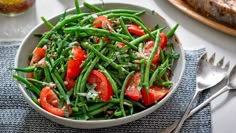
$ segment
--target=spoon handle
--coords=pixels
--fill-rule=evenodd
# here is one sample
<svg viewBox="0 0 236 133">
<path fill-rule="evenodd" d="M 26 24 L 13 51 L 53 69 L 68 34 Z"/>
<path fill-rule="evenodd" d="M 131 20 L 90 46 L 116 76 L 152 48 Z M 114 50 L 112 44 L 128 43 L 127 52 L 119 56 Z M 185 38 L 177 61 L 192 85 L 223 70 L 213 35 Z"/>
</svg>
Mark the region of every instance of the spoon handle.
<svg viewBox="0 0 236 133">
<path fill-rule="evenodd" d="M 223 93 L 228 90 L 228 87 L 226 86 L 224 87 L 211 96 L 203 102 L 189 112 L 188 116 L 185 118 L 185 120 L 190 117 L 204 107 L 208 104 L 218 96 L 222 94 Z M 175 129 L 176 129 L 177 126 L 180 120 L 177 120 L 173 122 L 173 124 L 162 131 L 160 132 L 163 133 L 170 133 Z"/>
<path fill-rule="evenodd" d="M 200 110 L 201 109 L 208 104 L 218 96 L 225 92 L 225 91 L 229 90 L 228 87 L 229 86 L 226 86 L 224 87 L 215 93 L 207 99 L 192 110 L 190 112 L 188 115 L 189 118 L 191 116 Z"/>
<path fill-rule="evenodd" d="M 199 93 L 199 91 L 196 91 L 189 104 L 187 107 L 187 109 L 186 109 L 184 114 L 180 120 L 176 128 L 175 129 L 174 133 L 179 133 L 181 128 L 184 123 L 184 122 L 188 117 L 188 115 L 190 111 L 192 105 L 194 101 L 198 95 Z"/>
</svg>

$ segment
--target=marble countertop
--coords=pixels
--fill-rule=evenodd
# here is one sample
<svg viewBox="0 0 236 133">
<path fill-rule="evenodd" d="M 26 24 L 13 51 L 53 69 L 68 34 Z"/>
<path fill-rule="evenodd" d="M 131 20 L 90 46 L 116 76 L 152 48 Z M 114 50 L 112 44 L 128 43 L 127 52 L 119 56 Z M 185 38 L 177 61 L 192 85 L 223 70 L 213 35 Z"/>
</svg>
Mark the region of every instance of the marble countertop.
<svg viewBox="0 0 236 133">
<path fill-rule="evenodd" d="M 205 48 L 210 53 L 216 52 L 218 59 L 224 56 L 226 60 L 230 60 L 230 61 L 233 66 L 236 62 L 236 36 L 231 36 L 211 28 L 204 24 L 190 17 L 174 7 L 168 1 L 164 0 L 102 0 L 105 2 L 115 2 L 130 3 L 146 7 L 150 9 L 154 10 L 162 16 L 167 19 L 171 26 L 173 26 L 179 22 L 180 26 L 176 33 L 182 43 L 185 50 L 192 50 L 201 48 Z M 34 6 L 29 10 L 22 15 L 14 17 L 8 17 L 0 16 L 0 41 L 11 41 L 22 40 L 27 33 L 36 25 L 42 22 L 40 18 L 42 16 L 49 18 L 67 9 L 74 7 L 74 0 L 38 0 Z M 231 92 L 227 92 L 218 97 L 213 101 L 211 102 L 212 120 L 212 133 L 233 133 L 235 128 L 236 118 L 236 92 L 232 91 Z M 80 4 L 85 1 L 92 3 L 101 3 L 101 0 L 80 0 Z M 213 93 L 220 88 L 216 88 L 210 91 Z"/>
</svg>

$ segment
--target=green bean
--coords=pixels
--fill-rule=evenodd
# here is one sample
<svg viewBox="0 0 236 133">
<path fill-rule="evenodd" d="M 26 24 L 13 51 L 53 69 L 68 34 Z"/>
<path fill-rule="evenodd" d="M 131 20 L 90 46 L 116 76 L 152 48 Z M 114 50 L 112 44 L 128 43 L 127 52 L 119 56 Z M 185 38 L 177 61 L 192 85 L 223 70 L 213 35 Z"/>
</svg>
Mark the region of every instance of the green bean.
<svg viewBox="0 0 236 133">
<path fill-rule="evenodd" d="M 155 81 L 157 76 L 159 72 L 159 69 L 157 68 L 152 75 L 150 81 L 150 86 L 152 86 L 154 82 Z"/>
<path fill-rule="evenodd" d="M 143 43 L 139 43 L 138 50 L 139 53 L 142 54 L 143 54 Z"/>
<path fill-rule="evenodd" d="M 91 13 L 81 13 L 79 14 L 68 16 L 62 21 L 56 24 L 53 28 L 53 29 L 58 30 L 63 27 L 66 23 L 71 22 L 75 20 L 77 20 L 81 18 L 90 14 Z"/>
<path fill-rule="evenodd" d="M 64 58 L 66 57 L 62 56 L 56 60 L 53 64 L 50 70 L 51 73 L 60 63 L 61 63 L 66 59 Z"/>
<path fill-rule="evenodd" d="M 58 23 L 48 32 L 46 34 L 39 42 L 37 45 L 37 47 L 41 47 L 45 44 L 45 40 L 50 38 L 54 31 L 57 30 L 58 30 L 67 23 L 69 22 L 73 22 L 71 21 L 76 20 L 83 17 L 87 15 L 89 15 L 89 13 L 83 13 L 75 15 L 74 15 L 67 17 L 63 20 Z"/>
<path fill-rule="evenodd" d="M 76 98 L 75 101 L 75 107 L 73 107 L 73 110 L 78 110 L 78 106 L 77 108 L 78 104 L 77 106 L 79 99 L 79 97 L 77 93 L 79 92 L 80 87 L 84 73 L 86 72 L 86 69 L 83 69 L 76 81 L 74 88 L 73 87 L 74 93 L 74 97 Z"/>
<path fill-rule="evenodd" d="M 61 64 L 61 70 L 60 68 L 61 74 L 62 75 L 60 75 L 62 79 L 64 79 L 66 75 L 66 70 L 68 66 L 69 62 L 66 62 L 65 66 L 64 64 Z"/>
<path fill-rule="evenodd" d="M 143 109 L 147 108 L 138 102 L 131 99 L 124 99 L 124 106 L 126 104 L 128 106 L 135 106 L 141 108 L 139 109 Z M 108 103 L 112 103 L 117 104 L 115 103 L 119 103 L 122 101 L 118 98 L 113 98 L 109 100 Z M 97 99 L 95 100 L 87 100 L 88 103 L 102 103 L 105 102 L 99 99 Z"/>
<path fill-rule="evenodd" d="M 39 106 L 41 106 L 38 100 L 38 97 L 36 96 L 35 95 L 32 91 L 27 91 L 33 101 L 34 102 Z"/>
<path fill-rule="evenodd" d="M 47 82 L 51 82 L 52 81 L 50 73 L 49 66 L 46 66 L 44 69 L 44 73 L 46 81 Z"/>
<path fill-rule="evenodd" d="M 44 73 L 42 68 L 35 68 L 34 71 L 34 78 L 38 80 L 41 80 L 43 75 L 43 73 Z"/>
<path fill-rule="evenodd" d="M 61 84 L 57 78 L 54 73 L 51 73 L 52 78 L 54 81 L 60 93 L 60 95 L 62 95 L 64 100 L 65 100 L 67 104 L 70 104 L 70 102 L 64 90 L 64 89 Z M 54 70 L 54 72 L 55 72 L 55 71 Z"/>
<path fill-rule="evenodd" d="M 73 47 L 69 46 L 62 51 L 62 55 L 66 57 L 67 56 L 69 52 L 72 48 Z"/>
<path fill-rule="evenodd" d="M 46 40 L 51 37 L 51 36 L 53 33 L 52 29 L 51 31 L 47 32 L 39 42 L 37 45 L 37 47 L 41 47 L 45 44 L 45 40 Z"/>
<path fill-rule="evenodd" d="M 135 45 L 141 42 L 150 37 L 149 34 L 146 34 L 142 36 L 135 39 L 130 42 L 132 45 Z M 151 32 L 152 36 L 153 35 L 157 34 L 157 31 L 160 30 L 160 32 L 164 30 L 166 27 L 162 27 L 164 28 L 160 28 L 156 30 Z"/>
<path fill-rule="evenodd" d="M 113 79 L 114 79 L 118 86 L 122 86 L 122 82 L 117 78 L 117 76 L 110 72 L 109 73 Z"/>
<path fill-rule="evenodd" d="M 160 60 L 162 64 L 165 60 L 165 57 L 162 49 L 160 49 Z"/>
<path fill-rule="evenodd" d="M 44 36 L 40 33 L 36 33 L 32 34 L 36 37 L 42 38 L 40 37 Z"/>
<path fill-rule="evenodd" d="M 42 85 L 43 86 L 50 86 L 52 89 L 54 86 L 54 84 L 45 82 L 43 82 L 39 80 L 32 78 L 26 78 L 27 81 L 37 83 Z"/>
<path fill-rule="evenodd" d="M 136 101 L 132 99 L 127 100 L 132 103 L 130 104 L 134 104 L 132 105 L 138 107 L 141 109 L 146 109 L 146 107 L 141 104 L 141 103 Z M 125 99 L 125 101 L 126 101 L 126 100 Z"/>
<path fill-rule="evenodd" d="M 125 34 L 129 36 L 131 38 L 129 39 L 134 39 L 134 38 L 128 31 L 126 26 L 125 25 L 122 17 L 120 17 L 120 22 L 122 29 L 122 30 L 124 33 Z"/>
<path fill-rule="evenodd" d="M 140 12 L 140 11 L 133 10 L 123 9 L 112 9 L 114 10 L 109 10 L 96 13 L 97 16 L 103 15 L 111 13 L 125 13 L 134 14 Z M 87 21 L 92 18 L 94 17 L 91 15 L 88 16 L 84 19 L 80 21 L 82 22 L 80 22 L 82 25 Z"/>
<path fill-rule="evenodd" d="M 65 91 L 67 90 L 64 83 L 63 78 L 62 79 L 58 71 L 54 70 L 53 72 L 59 82 Z"/>
<path fill-rule="evenodd" d="M 88 111 L 93 111 L 106 105 L 108 103 L 103 103 L 105 102 L 101 103 L 94 104 L 90 106 L 88 106 Z"/>
<path fill-rule="evenodd" d="M 129 73 L 125 79 L 123 83 L 123 84 L 120 95 L 120 107 L 124 117 L 125 115 L 126 117 L 126 114 L 124 110 L 124 96 L 126 85 L 131 76 L 133 76 L 134 72 L 135 71 L 133 71 Z"/>
<path fill-rule="evenodd" d="M 113 68 L 126 72 L 124 73 L 128 73 L 129 72 L 122 67 L 111 60 L 102 54 L 93 47 L 91 45 L 82 43 L 81 44 L 84 48 L 88 49 L 93 52 L 99 57 L 100 57 L 100 59 L 109 63 L 110 63 L 110 64 Z"/>
<path fill-rule="evenodd" d="M 13 78 L 14 78 L 19 81 L 25 84 L 29 89 L 30 90 L 33 92 L 35 92 L 37 95 L 38 97 L 40 94 L 40 89 L 36 87 L 36 86 L 32 84 L 28 81 L 27 82 L 26 78 L 24 78 L 15 74 L 14 73 Z"/>
<path fill-rule="evenodd" d="M 155 38 L 147 27 L 141 22 L 134 18 L 128 17 L 122 17 L 125 19 L 131 20 L 133 22 L 137 24 L 142 27 L 142 28 L 145 32 L 149 34 L 150 37 L 154 40 L 155 40 Z"/>
<path fill-rule="evenodd" d="M 133 45 L 125 40 L 119 38 L 118 41 L 123 42 L 125 44 L 127 44 L 125 45 L 135 50 L 139 50 L 138 49 L 135 45 Z"/>
<path fill-rule="evenodd" d="M 89 112 L 88 113 L 88 114 L 94 116 L 92 115 L 96 115 L 99 114 L 103 112 L 107 109 L 113 106 L 115 104 L 109 103 L 108 104 L 99 109 Z"/>
<path fill-rule="evenodd" d="M 143 11 L 140 11 L 134 14 L 135 16 L 139 16 L 145 14 L 146 12 L 146 10 L 141 10 Z"/>
<path fill-rule="evenodd" d="M 142 59 L 141 62 L 141 80 L 139 84 L 139 88 L 137 89 L 141 90 L 143 87 L 144 78 L 145 72 L 145 67 L 146 59 Z"/>
<path fill-rule="evenodd" d="M 103 10 L 98 7 L 90 4 L 86 2 L 82 3 L 84 4 L 84 6 L 96 12 L 101 12 Z"/>
<path fill-rule="evenodd" d="M 59 21 L 61 21 L 65 19 L 67 12 L 67 8 L 61 16 Z"/>
<path fill-rule="evenodd" d="M 173 36 L 179 25 L 180 24 L 177 24 L 166 34 L 167 38 L 171 38 Z"/>
<path fill-rule="evenodd" d="M 46 25 L 51 29 L 53 28 L 53 25 L 43 17 L 41 17 L 42 20 L 45 24 Z"/>
<path fill-rule="evenodd" d="M 97 36 L 108 37 L 112 35 L 114 38 L 114 36 L 119 37 L 123 39 L 129 39 L 129 37 L 125 35 L 114 32 L 112 32 L 102 29 L 93 28 L 87 27 L 83 27 L 75 26 L 73 27 L 65 28 L 64 30 L 66 33 L 75 32 L 75 31 L 80 32 L 84 32 L 90 35 Z"/>
<path fill-rule="evenodd" d="M 85 91 L 84 88 L 85 90 L 85 85 L 87 81 L 89 75 L 92 70 L 99 60 L 99 59 L 97 56 L 92 62 L 88 68 L 87 69 L 83 77 L 81 82 L 80 91 L 79 92 L 81 93 Z"/>
<path fill-rule="evenodd" d="M 76 82 L 74 88 L 74 96 L 77 96 L 77 94 L 79 91 L 79 90 L 81 83 L 82 78 L 87 69 L 85 68 L 84 67 L 81 73 L 80 73 L 76 80 Z"/>
<path fill-rule="evenodd" d="M 159 46 L 160 36 L 160 30 L 158 30 L 157 33 L 154 46 L 150 56 L 148 59 L 147 64 L 145 70 L 144 81 L 144 85 L 146 89 L 147 92 L 149 89 L 149 76 L 150 72 L 148 71 L 150 71 L 150 67 L 152 63 L 152 61 L 154 57 L 154 55 L 155 55 L 157 50 Z"/>
<path fill-rule="evenodd" d="M 103 73 L 107 78 L 111 85 L 114 92 L 117 97 L 118 97 L 118 88 L 116 83 L 111 76 L 103 66 L 99 65 L 98 64 L 98 68 L 101 70 L 102 70 Z"/>
<path fill-rule="evenodd" d="M 115 111 L 114 114 L 114 116 L 118 117 L 122 117 L 123 116 L 123 112 L 121 111 Z M 127 110 L 124 112 L 127 114 L 130 112 Z"/>
<path fill-rule="evenodd" d="M 21 72 L 27 72 L 25 73 L 33 72 L 36 67 L 34 66 L 27 66 L 29 67 L 21 68 L 9 68 L 9 69 Z"/>
<path fill-rule="evenodd" d="M 87 64 L 91 59 L 95 57 L 95 53 L 89 53 L 88 57 L 87 58 L 81 65 L 81 67 L 84 67 L 86 64 L 87 66 Z M 105 44 L 101 38 L 99 43 L 100 47 L 96 50 L 100 51 L 106 44 L 106 42 Z"/>
<path fill-rule="evenodd" d="M 76 13 L 78 14 L 82 13 L 81 12 L 79 5 L 79 1 L 78 0 L 74 0 L 75 5 L 76 9 Z"/>
<path fill-rule="evenodd" d="M 142 22 L 142 20 L 138 17 L 134 15 L 125 13 L 114 13 L 116 14 L 112 13 L 110 14 L 105 15 L 109 18 L 118 17 L 122 16 L 131 17 L 138 20 L 138 21 Z"/>
<path fill-rule="evenodd" d="M 62 50 L 63 49 L 66 42 L 67 39 L 68 41 L 69 35 L 68 35 L 58 44 L 60 44 L 56 53 L 57 58 L 59 58 L 61 54 Z"/>
</svg>

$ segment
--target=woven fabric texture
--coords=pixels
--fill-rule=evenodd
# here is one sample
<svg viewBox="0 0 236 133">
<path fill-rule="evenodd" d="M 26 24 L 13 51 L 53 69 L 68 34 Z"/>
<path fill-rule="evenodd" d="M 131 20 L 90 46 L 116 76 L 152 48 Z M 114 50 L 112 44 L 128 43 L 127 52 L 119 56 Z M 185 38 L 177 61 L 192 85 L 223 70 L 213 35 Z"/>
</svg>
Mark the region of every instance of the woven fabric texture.
<svg viewBox="0 0 236 133">
<path fill-rule="evenodd" d="M 19 42 L 1 42 L 0 45 L 0 112 L 0 132 L 3 133 L 32 132 L 36 133 L 41 132 L 56 133 L 87 132 L 102 133 L 107 132 L 111 133 L 116 132 L 132 132 L 136 133 L 141 132 L 147 133 L 151 132 L 158 133 L 163 129 L 170 125 L 177 119 L 181 117 L 188 103 L 194 92 L 196 84 L 195 82 L 196 78 L 196 64 L 199 57 L 204 51 L 204 49 L 193 51 L 185 51 L 186 55 L 186 68 L 178 90 L 175 93 L 171 99 L 160 108 L 156 111 L 149 115 L 143 118 L 133 122 L 123 125 L 114 127 L 90 130 L 70 128 L 60 125 L 49 120 L 42 116 L 33 109 L 25 102 L 24 98 L 18 88 L 17 89 L 16 81 L 13 80 L 11 76 L 13 72 L 7 68 L 14 66 L 14 60 L 18 48 Z M 181 131 L 181 132 L 202 133 L 207 133 L 211 132 L 211 118 L 210 107 L 208 106 L 197 113 L 192 117 L 186 121 Z M 200 101 L 209 96 L 208 91 L 204 94 L 200 96 Z"/>
</svg>

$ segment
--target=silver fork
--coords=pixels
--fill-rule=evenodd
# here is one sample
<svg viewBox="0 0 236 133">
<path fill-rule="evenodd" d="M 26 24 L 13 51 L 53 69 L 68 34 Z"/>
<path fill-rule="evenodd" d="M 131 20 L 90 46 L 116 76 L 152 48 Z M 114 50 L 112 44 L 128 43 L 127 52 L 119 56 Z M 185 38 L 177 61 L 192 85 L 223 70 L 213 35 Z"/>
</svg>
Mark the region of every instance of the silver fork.
<svg viewBox="0 0 236 133">
<path fill-rule="evenodd" d="M 226 67 L 223 67 L 224 59 L 223 57 L 216 65 L 214 64 L 215 60 L 215 53 L 211 56 L 209 60 L 207 60 L 207 53 L 206 53 L 202 55 L 197 65 L 197 77 L 196 79 L 197 81 L 195 93 L 186 109 L 184 114 L 178 124 L 176 128 L 170 127 L 161 132 L 164 133 L 169 133 L 175 129 L 174 133 L 178 133 L 180 130 L 185 120 L 186 119 L 187 119 L 189 113 L 193 102 L 201 92 L 214 86 L 224 79 L 227 73 L 228 69 L 227 64 Z"/>
<path fill-rule="evenodd" d="M 194 114 L 207 105 L 218 96 L 227 91 L 230 90 L 236 89 L 236 64 L 231 71 L 229 76 L 227 76 L 227 85 L 225 86 L 221 89 L 208 98 L 203 102 L 193 109 L 192 109 L 185 120 Z M 176 127 L 180 120 L 176 120 L 173 124 L 161 132 L 162 133 L 169 133 L 173 131 Z M 229 69 L 230 64 L 229 62 L 225 65 L 225 69 Z"/>
</svg>

